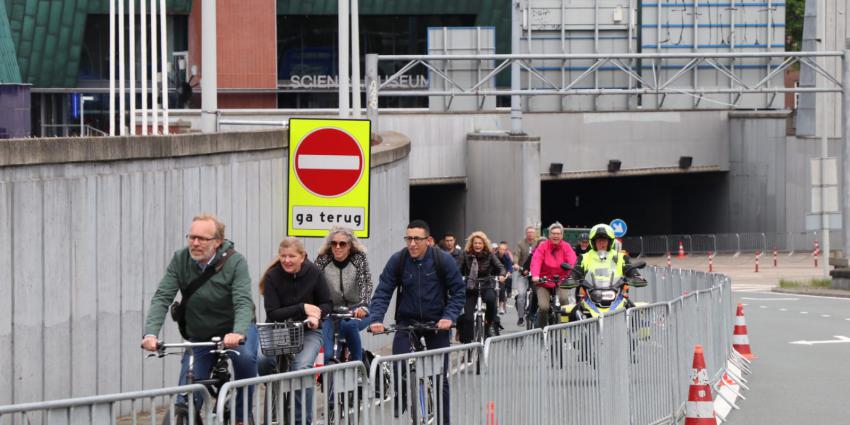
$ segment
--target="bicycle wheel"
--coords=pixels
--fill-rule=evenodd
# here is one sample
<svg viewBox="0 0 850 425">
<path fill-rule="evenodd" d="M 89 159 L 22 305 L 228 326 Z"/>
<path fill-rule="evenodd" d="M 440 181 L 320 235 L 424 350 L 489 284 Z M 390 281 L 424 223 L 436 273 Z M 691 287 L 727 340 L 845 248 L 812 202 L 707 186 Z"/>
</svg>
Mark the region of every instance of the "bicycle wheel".
<svg viewBox="0 0 850 425">
<path fill-rule="evenodd" d="M 432 378 L 419 379 L 419 392 L 418 407 L 420 409 L 420 418 L 422 418 L 421 424 L 431 424 L 435 423 L 435 406 L 433 382 Z"/>
<path fill-rule="evenodd" d="M 190 423 L 189 418 L 188 407 L 184 405 L 174 405 L 174 425 L 187 425 Z M 163 417 L 162 425 L 172 425 L 170 415 L 170 411 L 166 411 L 164 418 Z M 203 424 L 199 411 L 195 411 L 195 424 L 199 425 Z"/>
<path fill-rule="evenodd" d="M 485 339 L 485 332 L 483 318 L 481 315 L 476 315 L 474 323 L 474 336 L 473 341 L 479 342 L 483 343 Z"/>
</svg>

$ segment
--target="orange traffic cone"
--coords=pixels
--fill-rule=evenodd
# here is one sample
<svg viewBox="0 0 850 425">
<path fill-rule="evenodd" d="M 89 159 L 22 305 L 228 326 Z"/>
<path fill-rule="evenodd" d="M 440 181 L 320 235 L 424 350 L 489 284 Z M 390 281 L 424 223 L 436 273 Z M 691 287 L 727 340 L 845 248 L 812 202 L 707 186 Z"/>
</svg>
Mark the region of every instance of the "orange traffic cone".
<svg viewBox="0 0 850 425">
<path fill-rule="evenodd" d="M 679 258 L 683 258 L 685 257 L 685 253 L 682 241 L 679 241 L 678 248 L 678 253 L 677 257 Z"/>
<path fill-rule="evenodd" d="M 495 410 L 495 404 L 492 400 L 488 403 L 487 410 L 487 425 L 498 425 L 498 420 L 496 419 Z"/>
<path fill-rule="evenodd" d="M 743 305 L 739 303 L 737 307 L 737 310 L 733 335 L 732 340 L 734 349 L 746 359 L 751 360 L 758 357 L 752 354 L 749 343 L 746 323 L 743 311 Z"/>
<path fill-rule="evenodd" d="M 686 409 L 685 425 L 716 425 L 716 420 L 714 410 L 714 404 L 710 385 L 706 369 L 702 346 L 698 343 L 695 347 L 693 362 L 693 370 L 694 375 L 689 388 L 689 394 Z"/>
<path fill-rule="evenodd" d="M 320 351 L 316 358 L 314 362 L 314 366 L 312 367 L 316 368 L 324 366 L 324 348 L 320 346 Z"/>
</svg>

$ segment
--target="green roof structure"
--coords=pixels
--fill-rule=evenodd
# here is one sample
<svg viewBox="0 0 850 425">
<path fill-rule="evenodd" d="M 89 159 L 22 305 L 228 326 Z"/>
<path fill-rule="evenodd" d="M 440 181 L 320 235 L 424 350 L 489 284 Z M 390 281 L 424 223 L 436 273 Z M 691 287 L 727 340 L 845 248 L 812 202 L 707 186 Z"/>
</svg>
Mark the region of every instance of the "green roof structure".
<svg viewBox="0 0 850 425">
<path fill-rule="evenodd" d="M 4 84 L 15 83 L 22 83 L 21 75 L 15 51 L 15 45 L 10 30 L 8 16 L 4 2 L 0 2 L 0 83 Z"/>
</svg>

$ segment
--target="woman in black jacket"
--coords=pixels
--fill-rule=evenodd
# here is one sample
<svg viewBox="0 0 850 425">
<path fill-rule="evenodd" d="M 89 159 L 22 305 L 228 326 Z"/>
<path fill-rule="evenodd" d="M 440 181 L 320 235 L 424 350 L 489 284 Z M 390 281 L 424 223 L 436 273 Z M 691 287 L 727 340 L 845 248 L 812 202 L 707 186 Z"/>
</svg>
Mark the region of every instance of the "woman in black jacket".
<svg viewBox="0 0 850 425">
<path fill-rule="evenodd" d="M 487 235 L 480 231 L 475 231 L 467 239 L 465 248 L 461 257 L 460 268 L 461 274 L 467 278 L 466 302 L 463 315 L 459 318 L 459 337 L 462 344 L 472 341 L 474 334 L 473 316 L 477 302 L 478 292 L 475 279 L 488 279 L 483 283 L 481 296 L 483 301 L 486 305 L 485 320 L 486 335 L 490 336 L 490 330 L 496 315 L 496 304 L 497 298 L 496 287 L 494 279 L 503 282 L 506 275 L 506 271 L 503 265 L 489 249 L 490 243 Z"/>
<path fill-rule="evenodd" d="M 260 287 L 263 294 L 266 313 L 268 322 L 299 321 L 307 320 L 309 329 L 305 329 L 302 349 L 295 357 L 291 367 L 291 371 L 308 369 L 312 367 L 322 345 L 322 334 L 319 328 L 320 318 L 328 314 L 333 307 L 327 283 L 321 271 L 307 259 L 303 243 L 298 238 L 288 237 L 281 241 L 278 253 L 278 261 L 270 266 L 260 281 Z M 274 368 L 275 358 L 261 355 L 257 365 L 261 375 L 267 374 Z M 307 423 L 309 423 L 312 410 L 312 390 L 307 390 Z M 295 393 L 296 418 L 300 418 L 300 392 Z"/>
</svg>

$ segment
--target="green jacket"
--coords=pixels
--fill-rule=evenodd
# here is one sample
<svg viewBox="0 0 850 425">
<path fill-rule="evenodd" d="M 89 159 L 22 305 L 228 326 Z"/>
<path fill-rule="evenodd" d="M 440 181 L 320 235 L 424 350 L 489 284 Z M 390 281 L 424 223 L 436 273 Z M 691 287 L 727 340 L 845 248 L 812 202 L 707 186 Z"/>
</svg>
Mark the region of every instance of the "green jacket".
<svg viewBox="0 0 850 425">
<path fill-rule="evenodd" d="M 193 338 L 203 340 L 233 332 L 245 335 L 253 317 L 253 305 L 251 289 L 251 281 L 246 260 L 240 253 L 236 252 L 226 262 L 222 270 L 215 274 L 192 295 L 186 308 L 186 331 Z M 191 281 L 202 273 L 200 269 L 190 256 L 188 248 L 184 248 L 175 252 L 167 269 L 151 301 L 145 324 L 145 335 L 158 335 L 170 306 L 179 289 L 185 289 Z M 225 240 L 216 253 L 216 258 L 209 267 L 213 267 L 225 251 L 233 246 L 233 242 Z"/>
</svg>

